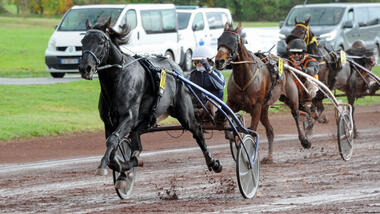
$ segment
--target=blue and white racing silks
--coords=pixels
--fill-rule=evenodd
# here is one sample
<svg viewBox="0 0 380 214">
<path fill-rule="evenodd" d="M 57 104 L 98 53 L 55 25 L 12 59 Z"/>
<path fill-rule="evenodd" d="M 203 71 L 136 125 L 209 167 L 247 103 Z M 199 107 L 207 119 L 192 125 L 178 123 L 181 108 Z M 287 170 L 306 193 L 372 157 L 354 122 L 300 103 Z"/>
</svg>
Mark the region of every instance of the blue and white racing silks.
<svg viewBox="0 0 380 214">
<path fill-rule="evenodd" d="M 209 74 L 211 78 L 210 77 L 211 82 L 216 89 L 223 90 L 225 86 L 225 79 L 222 73 L 214 70 L 213 68 L 211 73 L 209 73 Z"/>
</svg>

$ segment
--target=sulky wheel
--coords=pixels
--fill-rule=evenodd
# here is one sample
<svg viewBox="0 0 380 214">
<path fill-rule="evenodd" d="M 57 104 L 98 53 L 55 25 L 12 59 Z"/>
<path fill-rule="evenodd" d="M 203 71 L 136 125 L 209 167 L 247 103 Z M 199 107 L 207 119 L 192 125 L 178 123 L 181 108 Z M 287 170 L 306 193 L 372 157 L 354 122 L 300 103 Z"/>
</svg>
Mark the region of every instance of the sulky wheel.
<svg viewBox="0 0 380 214">
<path fill-rule="evenodd" d="M 256 138 L 249 135 L 245 135 L 243 139 L 243 144 L 238 149 L 237 153 L 236 170 L 239 189 L 244 198 L 253 198 L 256 193 L 258 187 L 259 181 L 259 157 L 257 151 L 257 157 L 255 157 L 257 144 Z M 250 160 L 254 160 L 252 167 L 250 167 L 248 155 L 252 159 Z M 247 149 L 245 151 L 244 147 Z"/>
<path fill-rule="evenodd" d="M 313 134 L 314 120 L 308 113 L 304 112 L 300 113 L 299 120 L 302 124 L 302 128 L 304 129 L 305 136 L 308 141 L 310 142 L 312 140 Z"/>
<path fill-rule="evenodd" d="M 233 139 L 229 139 L 230 147 L 231 154 L 233 159 L 236 161 L 237 153 L 237 151 L 240 145 L 240 141 L 239 137 L 234 134 L 232 130 L 229 134 L 231 134 L 233 137 Z M 239 119 L 243 126 L 245 126 L 245 121 L 244 116 L 238 113 L 236 113 L 237 118 Z M 242 133 L 240 133 L 243 138 L 244 134 Z M 237 126 L 238 127 L 236 123 L 235 126 Z"/>
<path fill-rule="evenodd" d="M 351 115 L 348 111 L 342 111 L 342 113 L 339 117 L 337 124 L 337 136 L 338 144 L 340 155 L 341 156 L 343 160 L 348 161 L 352 157 L 354 140 L 353 139 L 354 135 L 353 130 L 353 126 L 352 122 Z"/>
<path fill-rule="evenodd" d="M 115 188 L 117 194 L 121 199 L 125 199 L 129 196 L 130 196 L 133 190 L 135 179 L 136 172 L 134 167 L 128 171 L 124 173 L 120 173 L 114 170 L 113 171 L 113 180 L 115 185 L 119 176 L 123 177 L 125 178 L 122 179 L 126 181 L 126 185 L 121 189 Z M 124 138 L 120 143 L 120 146 L 117 147 L 117 150 L 115 154 L 115 159 L 119 159 L 119 162 L 125 162 L 130 159 L 131 155 L 131 149 L 129 140 Z"/>
</svg>

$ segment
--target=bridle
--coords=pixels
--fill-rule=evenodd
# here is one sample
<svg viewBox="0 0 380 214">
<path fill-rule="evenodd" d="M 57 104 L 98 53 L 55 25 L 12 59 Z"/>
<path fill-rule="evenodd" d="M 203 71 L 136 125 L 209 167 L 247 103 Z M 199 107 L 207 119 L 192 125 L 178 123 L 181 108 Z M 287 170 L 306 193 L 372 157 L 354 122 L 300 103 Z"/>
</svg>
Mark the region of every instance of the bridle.
<svg viewBox="0 0 380 214">
<path fill-rule="evenodd" d="M 238 57 L 238 51 L 241 46 L 241 40 L 240 36 L 237 32 L 231 31 L 224 31 L 221 37 L 221 38 L 218 39 L 218 51 L 221 51 L 227 54 L 228 58 L 226 64 L 228 65 L 232 63 L 232 61 Z M 235 44 L 229 44 L 225 41 L 222 41 L 222 38 L 224 33 L 227 33 L 235 35 L 236 40 Z M 226 38 L 225 39 L 226 41 Z"/>
<path fill-rule="evenodd" d="M 107 47 L 109 50 L 110 42 L 111 40 L 107 34 L 100 30 L 95 29 L 91 29 L 87 31 L 85 36 L 90 34 L 91 33 L 99 33 L 106 39 L 108 43 Z M 96 55 L 93 51 L 89 50 L 85 50 L 82 52 L 82 56 L 86 55 L 84 54 L 89 54 L 95 59 L 96 63 L 97 70 L 99 69 L 98 67 L 101 63 L 101 61 Z"/>
<path fill-rule="evenodd" d="M 316 37 L 317 36 L 312 36 L 314 37 L 310 38 L 311 36 L 309 25 L 301 24 L 300 23 L 295 25 L 303 28 L 307 31 L 306 32 L 304 38 L 303 38 L 306 43 L 307 46 L 312 43 L 315 43 L 318 47 L 318 43 Z"/>
<path fill-rule="evenodd" d="M 142 58 L 138 58 L 134 60 L 133 60 L 127 64 L 124 64 L 124 58 L 122 55 L 122 59 L 120 63 L 121 64 L 111 64 L 100 66 L 99 66 L 101 63 L 101 61 L 96 55 L 93 51 L 89 50 L 85 50 L 82 52 L 82 56 L 85 54 L 89 54 L 95 59 L 96 63 L 96 71 L 95 73 L 100 70 L 109 69 L 107 68 L 115 67 L 121 69 L 122 69 L 128 66 L 141 59 Z M 87 31 L 86 34 L 87 35 L 90 33 L 99 33 L 106 39 L 108 43 L 107 48 L 110 49 L 111 44 L 112 46 L 112 41 L 108 35 L 104 32 L 100 30 L 96 29 L 91 29 Z"/>
</svg>

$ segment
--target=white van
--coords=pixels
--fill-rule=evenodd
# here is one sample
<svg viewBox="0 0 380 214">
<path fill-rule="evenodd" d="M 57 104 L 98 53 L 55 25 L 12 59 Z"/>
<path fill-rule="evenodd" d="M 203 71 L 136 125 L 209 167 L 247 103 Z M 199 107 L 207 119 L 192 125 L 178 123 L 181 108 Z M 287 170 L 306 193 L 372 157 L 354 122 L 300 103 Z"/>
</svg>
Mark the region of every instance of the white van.
<svg viewBox="0 0 380 214">
<path fill-rule="evenodd" d="M 215 50 L 215 55 L 217 51 L 217 40 L 223 32 L 224 27 L 227 22 L 232 23 L 232 19 L 231 14 L 229 10 L 224 8 L 200 8 L 196 6 L 177 6 L 178 31 L 179 33 L 179 43 L 181 47 L 181 59 L 180 64 L 184 70 L 191 70 L 192 66 L 192 62 L 191 60 L 194 49 L 199 46 L 209 46 L 213 50 Z"/>
<path fill-rule="evenodd" d="M 66 73 L 75 72 L 79 72 L 78 67 L 82 53 L 81 40 L 85 34 L 86 28 L 86 20 L 88 19 L 92 25 L 100 20 L 112 17 L 112 25 L 114 30 L 119 31 L 124 24 L 129 24 L 132 30 L 130 34 L 130 42 L 126 45 L 120 47 L 123 52 L 133 55 L 138 54 L 142 55 L 147 54 L 153 54 L 164 55 L 170 57 L 179 64 L 180 60 L 180 48 L 178 44 L 178 38 L 177 23 L 175 7 L 173 4 L 128 4 L 124 5 L 97 5 L 75 6 L 65 13 L 60 24 L 56 28 L 48 43 L 48 47 L 45 52 L 45 59 L 47 70 L 54 78 L 62 78 Z"/>
</svg>

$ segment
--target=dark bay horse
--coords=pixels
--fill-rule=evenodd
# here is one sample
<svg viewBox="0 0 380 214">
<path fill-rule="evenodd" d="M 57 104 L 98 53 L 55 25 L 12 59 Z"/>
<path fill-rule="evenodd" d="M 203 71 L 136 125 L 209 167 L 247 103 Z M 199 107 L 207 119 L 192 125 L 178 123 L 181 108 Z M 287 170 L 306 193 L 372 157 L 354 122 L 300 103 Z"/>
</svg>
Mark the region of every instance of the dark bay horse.
<svg viewBox="0 0 380 214">
<path fill-rule="evenodd" d="M 357 137 L 357 131 L 354 118 L 354 103 L 356 98 L 362 93 L 361 89 L 366 88 L 362 86 L 363 82 L 361 79 L 360 74 L 353 69 L 350 63 L 341 63 L 340 51 L 329 50 L 329 49 L 321 45 L 319 45 L 315 35 L 310 29 L 310 18 L 303 22 L 298 22 L 296 18 L 295 19 L 296 25 L 286 40 L 287 43 L 296 38 L 304 39 L 307 44 L 308 51 L 307 52 L 320 61 L 319 70 L 319 80 L 328 86 L 330 90 L 338 89 L 344 91 L 348 99 L 348 103 L 352 106 L 352 110 L 354 126 L 354 136 Z M 316 109 L 316 116 L 325 121 L 320 117 L 324 110 L 322 101 L 326 96 L 320 91 L 318 91 L 317 96 L 313 100 L 313 105 Z M 368 67 L 368 65 L 364 65 L 362 66 Z"/>
<path fill-rule="evenodd" d="M 225 69 L 227 65 L 232 65 L 232 71 L 227 88 L 228 94 L 227 104 L 235 113 L 241 110 L 245 111 L 251 115 L 251 120 L 250 129 L 257 130 L 259 120 L 265 126 L 269 147 L 268 156 L 263 162 L 272 162 L 272 154 L 273 150 L 272 146 L 274 137 L 273 129 L 269 121 L 268 114 L 269 106 L 271 105 L 283 95 L 282 98 L 286 104 L 290 107 L 292 115 L 296 123 L 300 142 L 304 148 L 311 148 L 310 142 L 306 139 L 304 131 L 300 128 L 299 117 L 299 100 L 298 90 L 292 76 L 288 72 L 284 72 L 278 84 L 275 83 L 270 72 L 265 64 L 256 56 L 248 51 L 245 46 L 241 34 L 241 23 L 234 29 L 227 23 L 222 34 L 218 40 L 218 52 L 215 59 L 217 69 L 221 70 Z"/>
<path fill-rule="evenodd" d="M 97 171 L 105 174 L 107 165 L 112 169 L 118 171 L 122 175 L 117 179 L 122 181 L 126 171 L 139 165 L 138 155 L 142 150 L 142 146 L 140 140 L 140 134 L 142 130 L 151 128 L 152 116 L 156 118 L 162 115 L 167 114 L 178 119 L 182 126 L 186 129 L 190 131 L 201 149 L 205 158 L 208 169 L 217 172 L 221 171 L 222 167 L 218 160 L 213 158 L 207 148 L 201 127 L 195 118 L 191 97 L 186 86 L 181 81 L 177 80 L 171 75 L 167 75 L 166 80 L 166 86 L 163 94 L 157 103 L 156 103 L 158 94 L 154 92 L 155 85 L 151 82 L 149 71 L 145 70 L 140 61 L 147 58 L 133 57 L 122 53 L 118 47 L 118 45 L 128 42 L 127 37 L 130 28 L 126 27 L 121 33 L 114 32 L 110 26 L 111 18 L 103 24 L 96 24 L 93 28 L 87 22 L 87 31 L 82 41 L 83 48 L 82 59 L 80 63 L 79 68 L 82 78 L 91 80 L 94 74 L 98 73 L 101 90 L 99 100 L 99 110 L 100 116 L 104 123 L 107 148 Z M 121 163 L 115 160 L 113 156 L 120 141 L 126 137 L 131 140 L 132 155 L 128 161 Z M 148 57 L 149 61 L 154 65 L 162 69 L 183 73 L 179 66 L 170 59 L 163 57 Z M 153 106 L 157 104 L 155 110 Z"/>
</svg>

